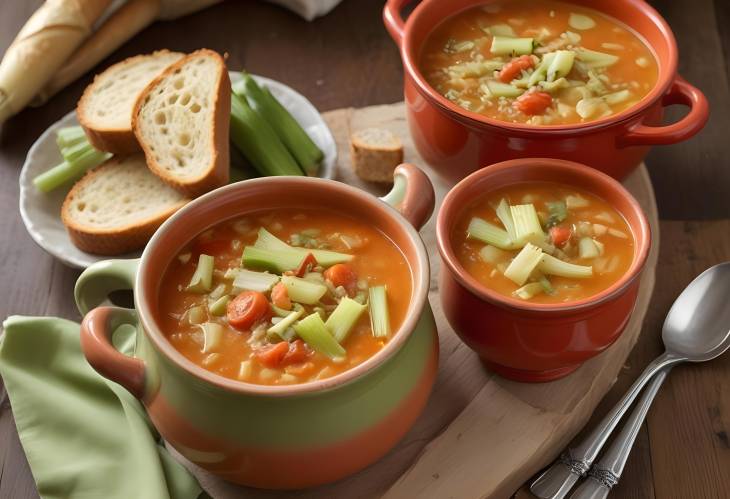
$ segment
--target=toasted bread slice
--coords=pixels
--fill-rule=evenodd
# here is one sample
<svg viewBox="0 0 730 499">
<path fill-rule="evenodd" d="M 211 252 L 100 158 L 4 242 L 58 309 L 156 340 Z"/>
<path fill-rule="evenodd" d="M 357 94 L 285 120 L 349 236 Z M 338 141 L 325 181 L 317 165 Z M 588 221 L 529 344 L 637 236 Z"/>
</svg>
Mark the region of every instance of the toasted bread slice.
<svg viewBox="0 0 730 499">
<path fill-rule="evenodd" d="M 139 151 L 140 147 L 132 130 L 132 113 L 136 102 L 140 94 L 149 84 L 156 77 L 167 67 L 182 58 L 185 54 L 164 50 L 148 54 L 131 57 L 111 66 L 95 77 L 93 82 L 87 87 L 78 103 L 76 111 L 78 121 L 84 129 L 92 145 L 97 149 L 118 154 L 123 154 Z"/>
<path fill-rule="evenodd" d="M 164 183 L 149 171 L 143 154 L 137 153 L 126 157 L 113 157 L 89 172 L 71 188 L 62 206 L 61 218 L 74 244 L 83 251 L 103 255 L 118 255 L 142 248 L 161 224 L 170 216 L 190 200 Z"/>
<path fill-rule="evenodd" d="M 148 165 L 155 175 L 184 194 L 194 197 L 227 183 L 229 179 L 229 127 L 231 103 L 231 85 L 223 58 L 214 51 L 203 49 L 190 54 L 168 68 L 146 88 L 136 103 L 133 115 L 133 130 L 145 154 Z"/>
<path fill-rule="evenodd" d="M 382 183 L 393 183 L 393 170 L 403 161 L 403 146 L 401 140 L 394 134 L 388 130 L 376 128 L 368 128 L 352 133 L 350 146 L 351 160 L 355 173 L 363 180 Z"/>
</svg>

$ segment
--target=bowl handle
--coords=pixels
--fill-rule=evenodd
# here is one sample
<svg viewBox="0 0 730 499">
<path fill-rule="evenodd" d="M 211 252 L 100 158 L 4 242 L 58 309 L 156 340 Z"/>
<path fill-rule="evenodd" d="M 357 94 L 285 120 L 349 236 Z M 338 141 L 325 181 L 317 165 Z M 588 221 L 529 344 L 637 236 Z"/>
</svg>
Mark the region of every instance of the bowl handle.
<svg viewBox="0 0 730 499">
<path fill-rule="evenodd" d="M 394 185 L 390 192 L 380 199 L 397 209 L 418 231 L 427 222 L 433 211 L 435 204 L 435 195 L 432 183 L 424 172 L 413 164 L 403 163 L 394 170 Z"/>
<path fill-rule="evenodd" d="M 139 399 L 144 398 L 145 388 L 145 365 L 141 359 L 128 356 L 120 352 L 113 346 L 112 335 L 117 328 L 124 324 L 137 325 L 137 317 L 134 310 L 122 308 L 105 306 L 96 308 L 86 314 L 82 322 L 80 332 L 80 341 L 82 350 L 89 364 L 100 374 L 108 379 L 117 383 L 125 388 L 133 395 Z"/>
<path fill-rule="evenodd" d="M 404 29 L 404 21 L 400 13 L 401 9 L 411 0 L 387 0 L 383 12 L 383 19 L 385 26 L 391 37 L 400 48 L 402 42 Z"/>
<path fill-rule="evenodd" d="M 640 123 L 630 128 L 628 132 L 617 138 L 617 147 L 673 144 L 687 139 L 696 134 L 707 122 L 709 111 L 707 99 L 701 91 L 686 81 L 681 76 L 677 75 L 670 89 L 662 98 L 662 107 L 674 104 L 681 104 L 690 107 L 689 113 L 676 123 L 664 126 L 648 126 Z"/>
</svg>

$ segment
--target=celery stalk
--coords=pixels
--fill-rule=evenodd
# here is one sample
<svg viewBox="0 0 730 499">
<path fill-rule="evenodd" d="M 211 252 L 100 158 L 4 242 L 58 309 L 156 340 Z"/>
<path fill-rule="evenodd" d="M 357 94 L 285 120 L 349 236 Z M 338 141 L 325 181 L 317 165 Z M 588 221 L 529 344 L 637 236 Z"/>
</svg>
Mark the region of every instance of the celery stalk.
<svg viewBox="0 0 730 499">
<path fill-rule="evenodd" d="M 497 97 L 517 97 L 526 91 L 510 84 L 500 82 L 492 80 L 487 80 L 486 85 L 489 91 L 490 95 Z"/>
<path fill-rule="evenodd" d="M 205 254 L 201 254 L 195 271 L 186 290 L 190 292 L 199 293 L 206 293 L 210 291 L 212 287 L 214 264 L 214 257 Z"/>
<path fill-rule="evenodd" d="M 575 57 L 575 52 L 568 50 L 560 50 L 555 52 L 555 56 L 552 60 L 547 70 L 547 82 L 553 82 L 559 78 L 567 76 L 571 71 Z"/>
<path fill-rule="evenodd" d="M 519 243 L 530 242 L 534 243 L 544 241 L 545 235 L 542 229 L 538 215 L 533 204 L 524 204 L 509 207 L 515 229 L 515 241 Z"/>
<path fill-rule="evenodd" d="M 619 57 L 615 55 L 587 49 L 583 48 L 579 48 L 575 50 L 575 57 L 579 60 L 587 64 L 589 67 L 594 68 L 608 67 L 616 63 L 619 59 Z"/>
<path fill-rule="evenodd" d="M 387 289 L 385 285 L 372 287 L 369 290 L 369 307 L 371 326 L 373 336 L 378 337 L 386 337 L 390 336 L 390 323 L 388 306 L 387 301 Z"/>
<path fill-rule="evenodd" d="M 286 286 L 287 292 L 289 297 L 292 301 L 308 305 L 313 305 L 318 303 L 327 290 L 327 286 L 293 276 L 285 276 L 281 277 L 281 282 Z"/>
<path fill-rule="evenodd" d="M 514 291 L 514 295 L 524 300 L 528 300 L 539 294 L 543 292 L 543 286 L 538 282 L 532 282 L 528 283 Z"/>
<path fill-rule="evenodd" d="M 245 290 L 263 292 L 267 292 L 279 281 L 280 277 L 277 275 L 271 274 L 267 272 L 257 272 L 241 268 L 235 270 L 235 277 L 233 281 L 233 288 L 238 292 Z"/>
<path fill-rule="evenodd" d="M 539 265 L 538 266 L 539 270 L 546 274 L 560 276 L 570 278 L 588 278 L 593 276 L 593 270 L 591 266 L 584 266 L 572 264 L 546 254 L 543 254 Z"/>
<path fill-rule="evenodd" d="M 531 87 L 546 79 L 548 69 L 551 65 L 556 55 L 555 51 L 544 55 L 541 62 L 531 75 L 527 84 Z"/>
<path fill-rule="evenodd" d="M 88 149 L 73 162 L 66 161 L 37 176 L 33 179 L 33 183 L 38 190 L 45 193 L 49 192 L 67 183 L 79 178 L 88 170 L 97 166 L 111 157 L 111 154 L 98 151 L 88 144 Z"/>
<path fill-rule="evenodd" d="M 257 239 L 254 246 L 258 248 L 270 250 L 291 252 L 299 255 L 299 262 L 309 253 L 313 253 L 312 254 L 320 265 L 328 267 L 337 263 L 342 263 L 347 262 L 353 259 L 353 255 L 326 250 L 303 248 L 291 246 L 278 238 L 262 227 L 259 230 Z"/>
<path fill-rule="evenodd" d="M 530 54 L 533 52 L 534 44 L 534 38 L 519 38 L 500 36 L 494 36 L 490 50 L 492 54 L 501 55 L 519 55 Z"/>
<path fill-rule="evenodd" d="M 341 343 L 345 340 L 356 323 L 364 311 L 368 307 L 348 297 L 344 297 L 337 306 L 327 320 L 325 324 L 336 340 Z"/>
<path fill-rule="evenodd" d="M 272 326 L 267 330 L 267 335 L 271 336 L 274 335 L 278 336 L 280 338 L 284 339 L 283 335 L 287 329 L 293 325 L 304 313 L 304 309 L 300 309 L 298 310 L 292 311 L 278 322 Z"/>
<path fill-rule="evenodd" d="M 338 361 L 343 359 L 346 355 L 346 351 L 335 339 L 326 328 L 325 324 L 319 314 L 315 312 L 296 323 L 293 327 L 297 334 L 312 348 L 333 360 Z"/>
<path fill-rule="evenodd" d="M 268 123 L 250 107 L 245 97 L 233 93 L 231 97 L 230 138 L 233 143 L 244 155 L 258 172 L 265 176 L 285 175 L 302 176 L 303 174 L 297 163 Z"/>
<path fill-rule="evenodd" d="M 248 246 L 244 248 L 242 256 L 242 264 L 247 268 L 267 270 L 278 273 L 282 273 L 288 270 L 296 269 L 304 258 L 298 253 L 287 251 L 280 251 L 263 249 L 252 246 Z"/>
<path fill-rule="evenodd" d="M 267 88 L 261 88 L 249 74 L 243 73 L 243 80 L 233 87 L 234 92 L 247 97 L 255 111 L 261 115 L 270 125 L 287 148 L 307 174 L 311 176 L 316 175 L 323 157 L 322 152 L 293 117 L 270 92 Z"/>
<path fill-rule="evenodd" d="M 227 306 L 230 299 L 229 295 L 224 295 L 214 301 L 210 303 L 208 308 L 211 315 L 216 316 L 222 316 L 226 314 Z"/>
<path fill-rule="evenodd" d="M 538 266 L 542 260 L 543 254 L 542 250 L 538 247 L 528 242 L 524 247 L 511 262 L 503 274 L 519 286 L 521 286 L 526 282 L 530 275 Z"/>
<path fill-rule="evenodd" d="M 518 249 L 520 245 L 516 244 L 510 237 L 507 231 L 478 217 L 471 218 L 471 220 L 467 229 L 467 238 L 476 239 L 501 249 L 508 250 Z"/>
<path fill-rule="evenodd" d="M 210 322 L 199 325 L 204 332 L 204 345 L 201 353 L 210 353 L 219 350 L 222 345 L 222 342 L 224 334 L 224 330 L 222 326 L 216 323 Z"/>
<path fill-rule="evenodd" d="M 516 240 L 516 234 L 515 227 L 511 212 L 510 207 L 505 198 L 503 198 L 500 202 L 496 210 L 496 214 L 504 226 L 511 240 Z"/>
<path fill-rule="evenodd" d="M 89 142 L 82 127 L 80 126 L 70 126 L 68 127 L 63 127 L 56 132 L 56 142 L 60 150 L 61 149 L 69 147 L 80 142 Z"/>
</svg>

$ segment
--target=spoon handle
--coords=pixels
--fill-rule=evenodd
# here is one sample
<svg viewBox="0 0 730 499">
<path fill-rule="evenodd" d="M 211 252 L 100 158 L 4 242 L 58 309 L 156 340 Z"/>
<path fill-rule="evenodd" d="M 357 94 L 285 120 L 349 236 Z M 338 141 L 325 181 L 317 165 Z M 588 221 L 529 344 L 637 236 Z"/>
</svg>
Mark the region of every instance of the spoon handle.
<svg viewBox="0 0 730 499">
<path fill-rule="evenodd" d="M 561 455 L 559 459 L 538 477 L 530 487 L 532 493 L 542 499 L 564 499 L 580 477 L 585 475 L 613 430 L 651 377 L 664 368 L 683 361 L 684 359 L 666 351 L 648 365 L 622 398 L 597 426 L 577 447 L 569 449 Z"/>
<path fill-rule="evenodd" d="M 619 480 L 634 443 L 650 407 L 654 399 L 671 368 L 665 368 L 654 376 L 630 416 L 624 427 L 598 462 L 588 471 L 588 477 L 576 490 L 571 496 L 571 499 L 602 499 L 607 497 L 612 487 L 617 484 Z"/>
</svg>

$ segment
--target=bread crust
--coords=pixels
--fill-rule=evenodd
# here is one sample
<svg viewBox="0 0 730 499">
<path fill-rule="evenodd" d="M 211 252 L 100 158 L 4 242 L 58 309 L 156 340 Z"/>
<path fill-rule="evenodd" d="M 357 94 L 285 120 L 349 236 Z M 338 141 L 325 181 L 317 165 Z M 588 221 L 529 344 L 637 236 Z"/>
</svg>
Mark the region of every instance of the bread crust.
<svg viewBox="0 0 730 499">
<path fill-rule="evenodd" d="M 370 144 L 360 140 L 357 134 L 352 134 L 350 142 L 350 154 L 352 166 L 355 172 L 361 179 L 371 182 L 391 184 L 393 181 L 393 173 L 395 168 L 403 162 L 403 147 L 401 143 L 396 144 L 391 146 Z"/>
<path fill-rule="evenodd" d="M 145 59 L 151 56 L 157 56 L 161 54 L 177 54 L 183 59 L 184 54 L 163 49 L 149 54 L 144 54 L 130 57 L 111 66 L 95 76 L 93 82 L 87 86 L 77 104 L 76 111 L 77 120 L 84 130 L 90 143 L 97 149 L 115 154 L 128 154 L 141 150 L 140 146 L 132 129 L 132 123 L 126 128 L 109 128 L 99 127 L 87 116 L 88 102 L 95 87 L 102 79 L 106 72 L 120 67 L 137 63 L 141 59 Z"/>
<path fill-rule="evenodd" d="M 200 49 L 189 54 L 167 68 L 145 88 L 138 98 L 132 116 L 132 127 L 138 142 L 144 152 L 150 170 L 164 182 L 189 197 L 196 197 L 228 183 L 230 166 L 229 151 L 229 135 L 231 88 L 231 83 L 223 57 L 215 51 L 208 49 Z M 213 104 L 214 114 L 211 132 L 211 142 L 214 146 L 211 163 L 203 174 L 195 179 L 182 181 L 169 174 L 155 159 L 139 127 L 139 115 L 147 97 L 172 74 L 179 68 L 200 55 L 204 55 L 215 58 L 219 68 L 219 76 Z"/>
<path fill-rule="evenodd" d="M 183 199 L 165 211 L 153 216 L 122 227 L 118 227 L 107 229 L 91 228 L 77 223 L 71 215 L 70 207 L 80 189 L 97 175 L 103 174 L 103 168 L 123 162 L 125 157 L 113 157 L 89 171 L 74 185 L 66 196 L 61 209 L 61 219 L 74 245 L 83 251 L 94 254 L 109 256 L 127 253 L 143 248 L 160 225 L 179 209 L 190 201 L 190 199 Z"/>
</svg>

